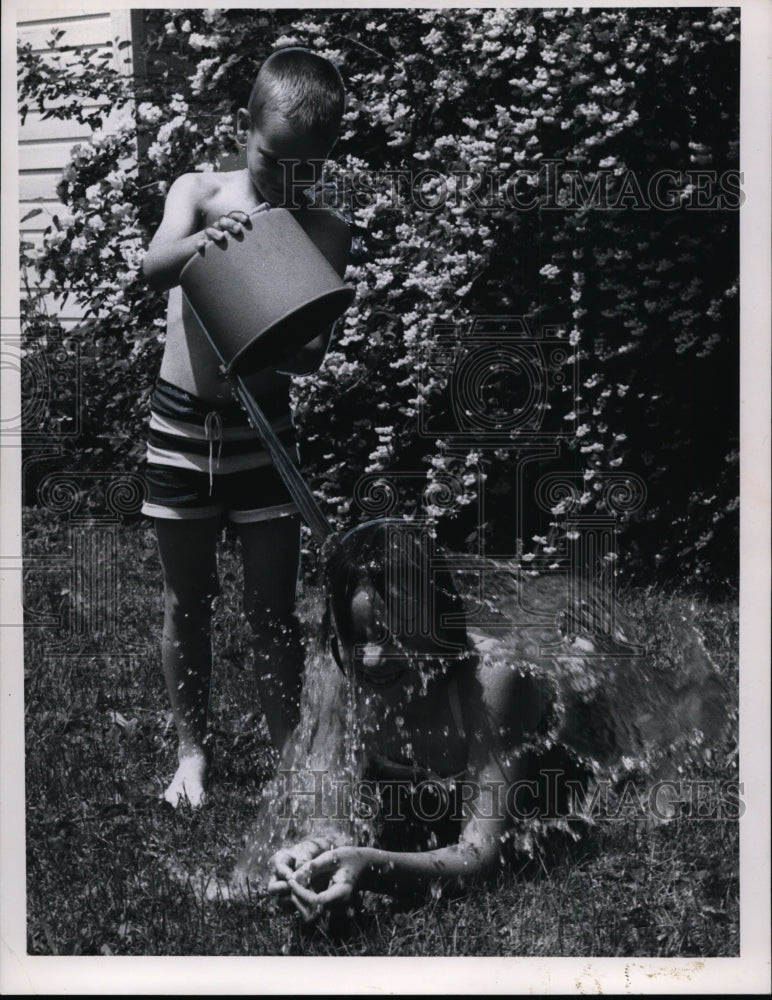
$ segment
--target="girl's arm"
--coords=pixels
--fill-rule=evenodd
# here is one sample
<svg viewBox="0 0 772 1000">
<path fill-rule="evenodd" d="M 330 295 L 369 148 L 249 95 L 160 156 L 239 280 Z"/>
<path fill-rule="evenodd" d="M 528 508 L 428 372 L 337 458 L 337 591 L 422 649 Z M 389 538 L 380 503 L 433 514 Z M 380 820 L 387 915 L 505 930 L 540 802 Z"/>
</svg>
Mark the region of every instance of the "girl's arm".
<svg viewBox="0 0 772 1000">
<path fill-rule="evenodd" d="M 476 779 L 475 798 L 464 796 L 466 817 L 458 845 L 423 852 L 391 852 L 373 848 L 335 847 L 306 862 L 287 880 L 297 907 L 306 919 L 311 919 L 326 907 L 344 904 L 362 890 L 391 894 L 425 894 L 434 884 L 452 890 L 463 888 L 469 882 L 490 876 L 498 867 L 500 850 L 509 824 L 506 814 L 501 771 L 494 762 L 479 771 Z"/>
<path fill-rule="evenodd" d="M 221 218 L 212 226 L 201 228 L 203 187 L 206 183 L 204 175 L 188 174 L 180 177 L 170 187 L 165 203 L 163 219 L 151 242 L 143 262 L 143 273 L 152 287 L 158 290 L 166 290 L 178 284 L 180 274 L 185 265 L 195 253 L 203 248 L 208 240 L 220 241 L 226 238 L 226 231 L 236 235 L 243 231 L 243 224 L 249 222 L 245 212 L 233 212 Z"/>
</svg>

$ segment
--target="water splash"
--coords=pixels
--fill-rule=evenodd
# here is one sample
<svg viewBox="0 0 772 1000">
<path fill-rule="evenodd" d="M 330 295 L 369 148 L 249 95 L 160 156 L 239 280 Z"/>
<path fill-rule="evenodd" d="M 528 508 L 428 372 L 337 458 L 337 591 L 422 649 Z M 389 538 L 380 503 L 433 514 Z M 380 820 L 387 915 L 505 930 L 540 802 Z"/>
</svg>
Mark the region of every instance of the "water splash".
<svg viewBox="0 0 772 1000">
<path fill-rule="evenodd" d="M 706 733 L 708 744 L 716 740 L 727 719 L 727 693 L 691 621 L 669 622 L 669 647 L 679 652 L 668 670 L 656 650 L 630 659 L 615 654 L 620 642 L 633 632 L 621 619 L 616 634 L 586 634 L 578 644 L 563 632 L 565 581 L 519 575 L 507 567 L 495 573 L 485 564 L 486 603 L 496 610 L 495 624 L 473 625 L 469 632 L 479 659 L 481 677 L 487 669 L 514 671 L 532 693 L 539 722 L 519 747 L 502 747 L 501 764 L 507 771 L 521 760 L 562 749 L 583 762 L 595 776 L 617 776 L 635 767 L 662 776 L 663 768 L 684 763 L 689 734 Z M 282 755 L 277 775 L 262 792 L 255 823 L 232 882 L 250 889 L 264 880 L 270 855 L 280 847 L 309 837 L 335 835 L 341 843 L 371 844 L 378 834 L 373 820 L 357 811 L 351 791 L 365 774 L 373 752 L 379 751 L 382 734 L 405 727 L 404 715 L 384 710 L 379 698 L 362 693 L 355 682 L 349 684 L 334 663 L 317 628 L 312 628 L 305 645 L 306 670 L 299 725 Z M 537 821 L 528 828 L 510 832 L 506 838 L 527 854 L 541 835 Z M 317 589 L 304 595 L 301 621 L 320 622 L 324 600 Z M 307 793 L 315 771 L 320 771 L 321 812 L 317 796 Z M 474 579 L 462 596 L 470 607 L 476 606 Z M 420 670 L 420 693 L 426 696 L 431 670 Z M 287 772 L 302 786 L 301 795 L 288 791 Z M 402 749 L 407 757 L 413 752 L 406 739 Z M 350 791 L 341 799 L 340 782 Z"/>
<path fill-rule="evenodd" d="M 231 880 L 231 892 L 259 889 L 265 884 L 270 856 L 282 846 L 310 838 L 333 837 L 344 843 L 363 843 L 373 839 L 368 823 L 355 809 L 351 791 L 363 776 L 367 761 L 366 728 L 376 729 L 378 723 L 373 720 L 374 705 L 357 705 L 355 686 L 348 684 L 327 650 L 317 628 L 305 641 L 305 677 L 298 724 L 281 755 L 276 774 L 262 791 L 258 803 L 256 819 Z M 314 622 L 320 621 L 323 599 L 320 590 L 311 590 L 303 596 L 302 620 Z"/>
</svg>

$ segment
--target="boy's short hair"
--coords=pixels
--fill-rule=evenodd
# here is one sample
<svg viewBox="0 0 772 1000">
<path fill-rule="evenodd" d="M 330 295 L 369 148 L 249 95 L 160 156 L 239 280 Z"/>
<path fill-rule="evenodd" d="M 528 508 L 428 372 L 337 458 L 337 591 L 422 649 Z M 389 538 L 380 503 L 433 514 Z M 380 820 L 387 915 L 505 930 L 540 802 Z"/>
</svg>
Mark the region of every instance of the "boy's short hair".
<svg viewBox="0 0 772 1000">
<path fill-rule="evenodd" d="M 248 107 L 250 124 L 254 127 L 261 112 L 267 107 L 295 125 L 331 134 L 338 132 L 344 108 L 345 94 L 342 78 L 336 66 L 327 59 L 302 46 L 289 46 L 273 52 L 261 66 L 251 92 Z"/>
</svg>

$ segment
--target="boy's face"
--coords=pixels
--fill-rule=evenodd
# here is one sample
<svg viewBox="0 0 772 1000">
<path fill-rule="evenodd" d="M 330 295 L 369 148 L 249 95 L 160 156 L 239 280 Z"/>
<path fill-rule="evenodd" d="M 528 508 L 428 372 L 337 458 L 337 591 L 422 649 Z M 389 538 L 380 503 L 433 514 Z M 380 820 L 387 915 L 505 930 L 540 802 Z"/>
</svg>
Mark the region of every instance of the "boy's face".
<svg viewBox="0 0 772 1000">
<path fill-rule="evenodd" d="M 253 125 L 248 125 L 249 117 L 246 109 L 240 112 L 242 126 L 248 126 L 246 152 L 248 173 L 259 197 L 276 206 L 300 207 L 302 190 L 315 182 L 334 138 L 326 134 L 296 126 L 277 114 L 263 110 Z"/>
</svg>

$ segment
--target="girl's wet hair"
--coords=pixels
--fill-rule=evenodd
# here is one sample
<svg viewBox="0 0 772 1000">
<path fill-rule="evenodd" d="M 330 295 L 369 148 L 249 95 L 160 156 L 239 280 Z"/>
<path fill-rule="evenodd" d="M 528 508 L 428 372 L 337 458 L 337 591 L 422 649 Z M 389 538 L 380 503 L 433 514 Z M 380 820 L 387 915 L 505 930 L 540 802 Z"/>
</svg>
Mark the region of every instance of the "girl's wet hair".
<svg viewBox="0 0 772 1000">
<path fill-rule="evenodd" d="M 364 522 L 343 536 L 331 539 L 324 555 L 324 574 L 329 606 L 341 637 L 352 637 L 352 600 L 358 589 L 372 590 L 381 597 L 386 609 L 386 626 L 397 645 L 423 656 L 464 657 L 468 650 L 463 604 L 449 572 L 432 564 L 440 555 L 433 543 L 409 522 L 384 520 Z"/>
<path fill-rule="evenodd" d="M 329 134 L 333 139 L 339 129 L 345 101 L 345 90 L 340 73 L 332 62 L 307 48 L 299 46 L 287 46 L 272 53 L 262 65 L 253 86 L 248 107 L 251 125 L 256 125 L 259 114 L 266 108 L 295 125 Z"/>
</svg>

